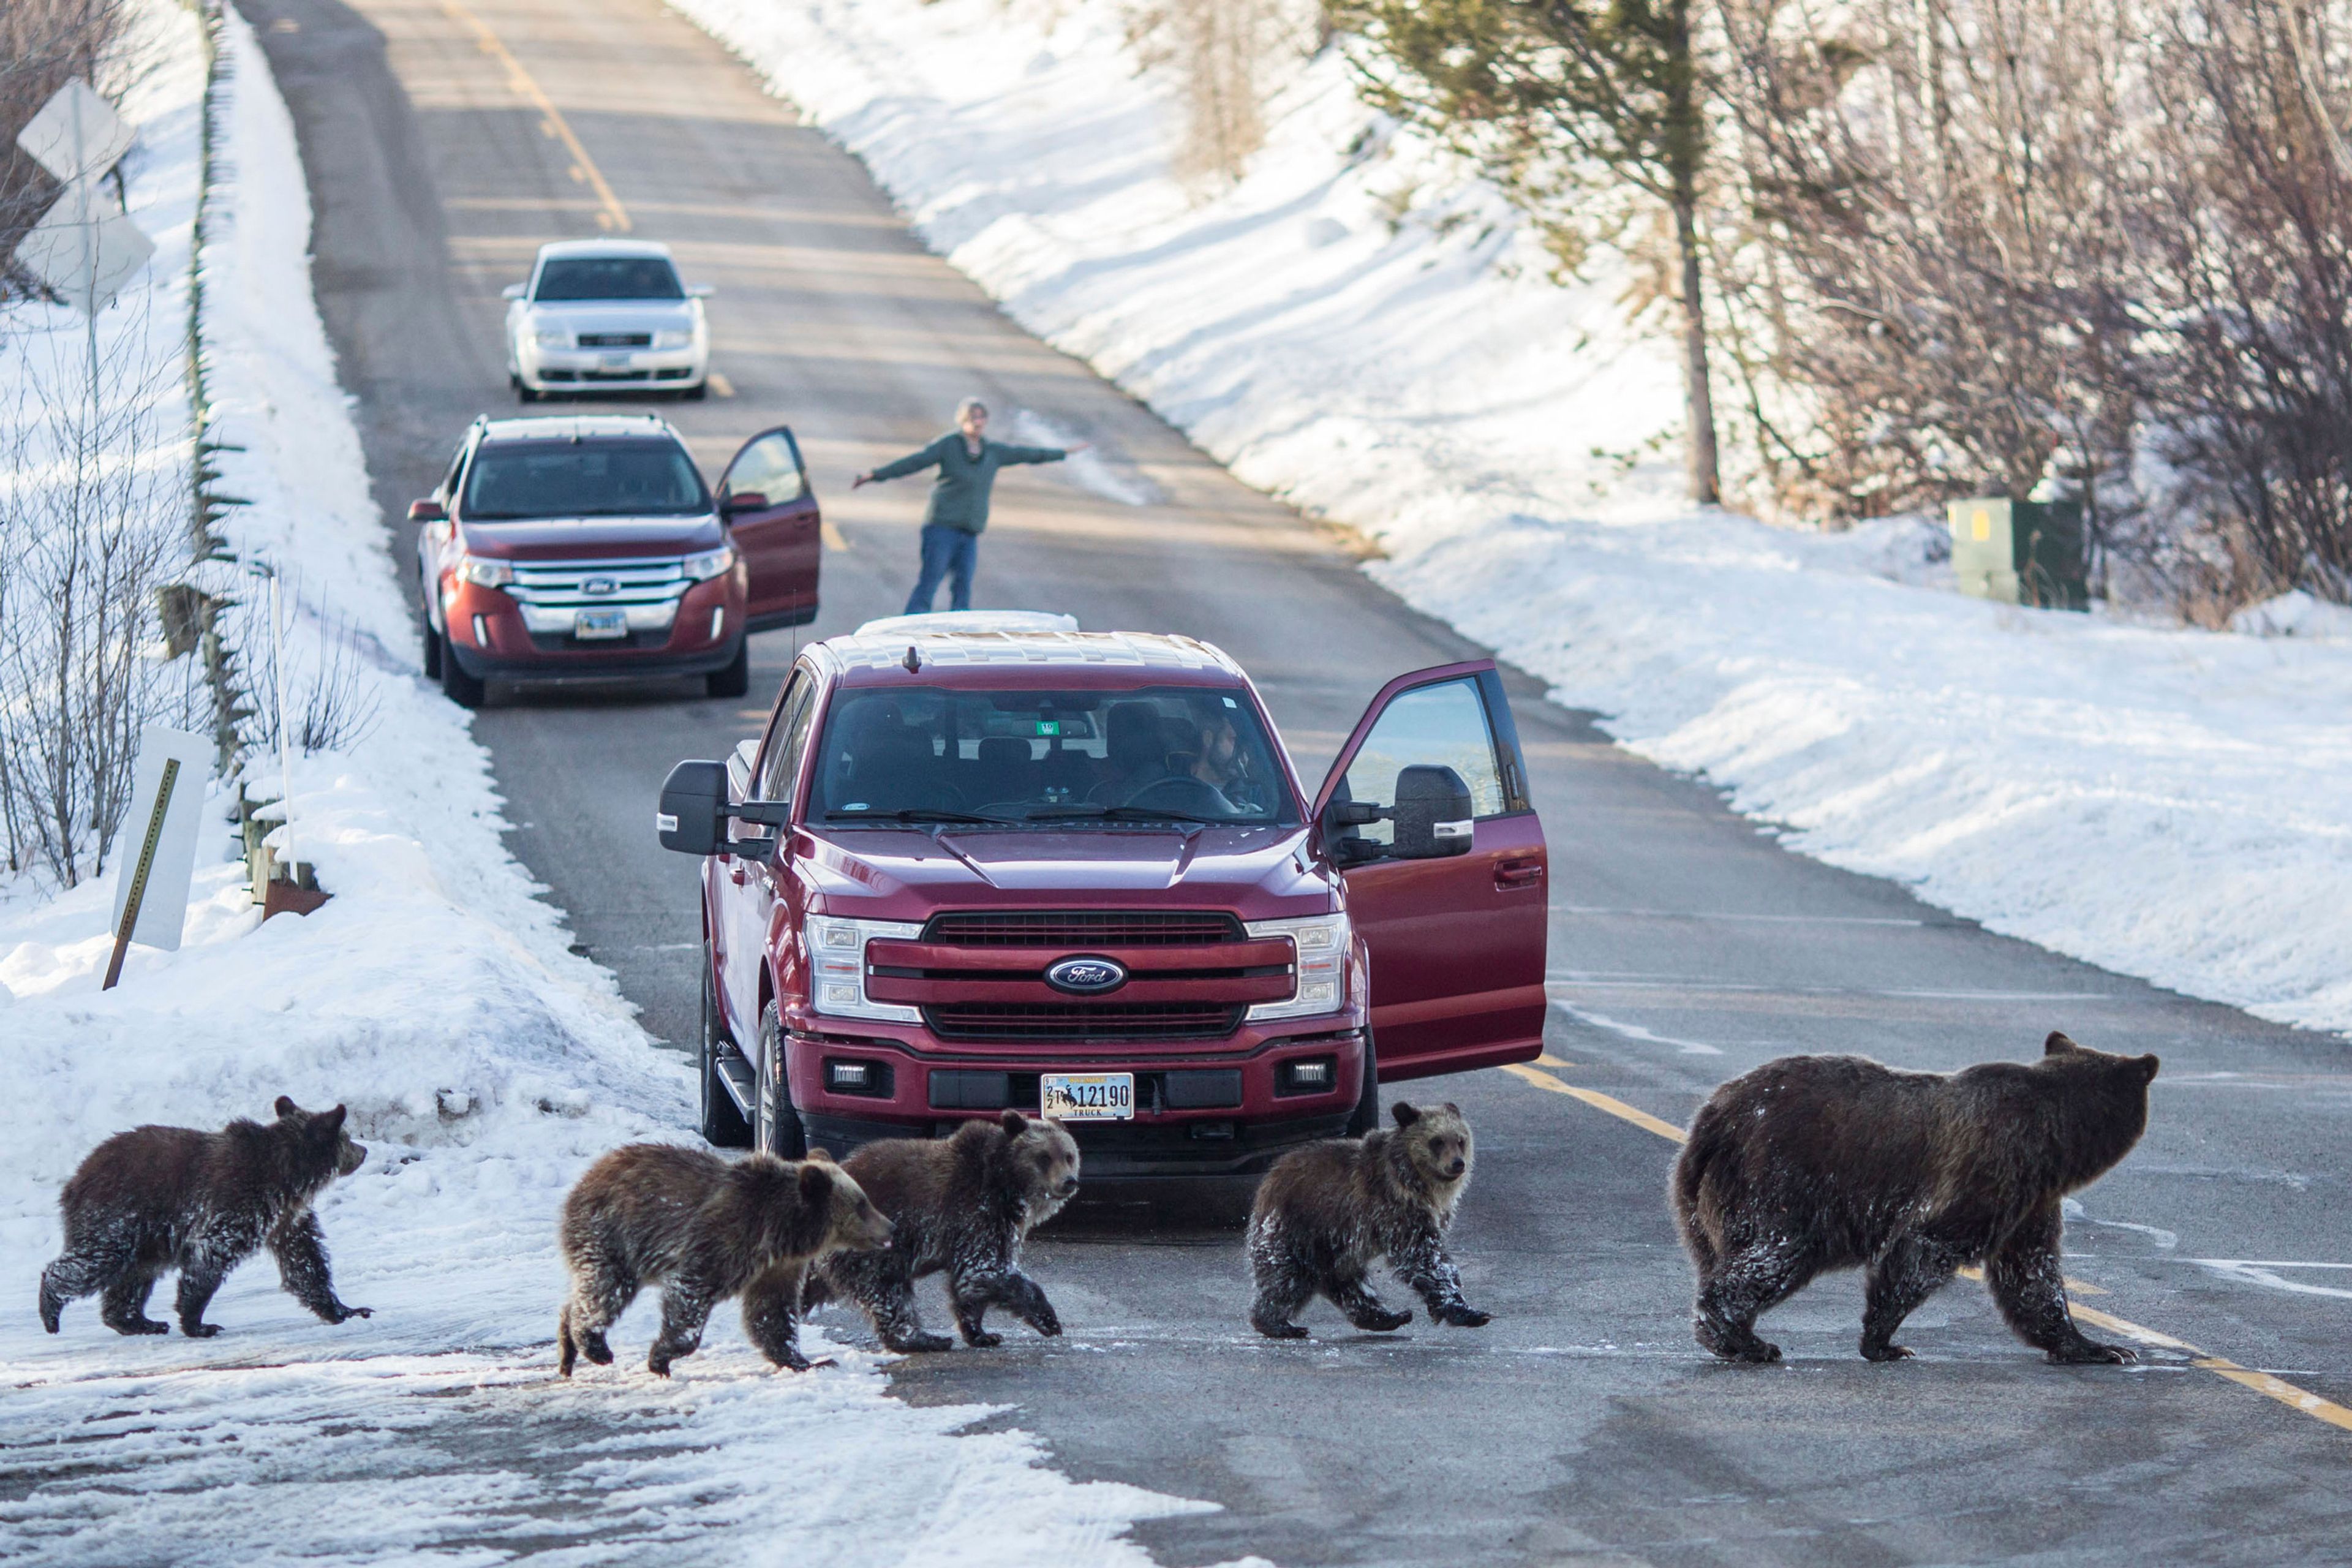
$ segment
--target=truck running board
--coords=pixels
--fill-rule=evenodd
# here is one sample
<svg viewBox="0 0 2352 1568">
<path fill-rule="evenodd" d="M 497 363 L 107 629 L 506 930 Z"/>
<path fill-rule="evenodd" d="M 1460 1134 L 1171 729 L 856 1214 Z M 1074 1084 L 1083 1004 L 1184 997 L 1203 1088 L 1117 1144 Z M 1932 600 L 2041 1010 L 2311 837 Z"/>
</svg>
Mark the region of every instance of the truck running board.
<svg viewBox="0 0 2352 1568">
<path fill-rule="evenodd" d="M 720 1083 L 741 1114 L 748 1118 L 753 1117 L 757 1090 L 756 1079 L 751 1066 L 740 1056 L 730 1053 L 719 1056 L 716 1064 Z"/>
</svg>

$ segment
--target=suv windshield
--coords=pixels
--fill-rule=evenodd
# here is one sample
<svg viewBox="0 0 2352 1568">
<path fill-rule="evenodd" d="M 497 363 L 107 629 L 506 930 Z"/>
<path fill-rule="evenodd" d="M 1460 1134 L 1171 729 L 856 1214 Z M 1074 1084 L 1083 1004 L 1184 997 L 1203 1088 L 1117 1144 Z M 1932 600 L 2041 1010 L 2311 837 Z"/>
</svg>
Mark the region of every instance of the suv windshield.
<svg viewBox="0 0 2352 1568">
<path fill-rule="evenodd" d="M 461 516 L 467 522 L 609 516 L 690 516 L 711 510 L 712 504 L 698 470 L 677 441 L 665 439 L 610 439 L 606 440 L 486 442 L 476 451 L 465 482 Z"/>
<path fill-rule="evenodd" d="M 1003 690 L 897 688 L 842 690 L 831 704 L 813 787 L 809 821 L 837 826 L 856 821 L 1056 823 L 1090 820 L 1295 825 L 1298 819 L 1284 770 L 1252 704 L 1232 689 L 1162 687 L 1121 690 Z"/>
<path fill-rule="evenodd" d="M 548 260 L 542 267 L 533 300 L 538 302 L 624 300 L 678 300 L 686 297 L 671 261 L 658 257 L 609 257 Z"/>
</svg>

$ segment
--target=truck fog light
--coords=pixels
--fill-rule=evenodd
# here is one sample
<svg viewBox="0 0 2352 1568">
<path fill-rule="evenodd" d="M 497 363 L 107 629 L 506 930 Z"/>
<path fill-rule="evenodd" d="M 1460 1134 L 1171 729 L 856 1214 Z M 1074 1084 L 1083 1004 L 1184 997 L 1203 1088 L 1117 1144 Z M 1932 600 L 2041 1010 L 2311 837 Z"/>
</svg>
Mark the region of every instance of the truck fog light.
<svg viewBox="0 0 2352 1568">
<path fill-rule="evenodd" d="M 1278 1064 L 1276 1074 L 1276 1093 L 1284 1096 L 1328 1093 L 1336 1085 L 1336 1058 L 1326 1057 L 1307 1059 L 1297 1059 Z"/>
<path fill-rule="evenodd" d="M 887 1065 L 868 1061 L 829 1058 L 824 1063 L 825 1089 L 836 1093 L 886 1098 L 891 1091 L 892 1074 Z"/>
</svg>

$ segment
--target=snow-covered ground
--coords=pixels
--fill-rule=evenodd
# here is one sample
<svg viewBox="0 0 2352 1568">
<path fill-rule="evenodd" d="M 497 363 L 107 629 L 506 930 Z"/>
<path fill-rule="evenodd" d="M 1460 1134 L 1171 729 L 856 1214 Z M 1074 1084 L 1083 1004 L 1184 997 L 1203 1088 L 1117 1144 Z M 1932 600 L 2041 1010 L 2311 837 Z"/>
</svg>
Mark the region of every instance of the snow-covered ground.
<svg viewBox="0 0 2352 1568">
<path fill-rule="evenodd" d="M 501 1562 L 527 1546 L 566 1563 L 725 1559 L 799 1563 L 1144 1563 L 1128 1525 L 1203 1505 L 1061 1477 L 1024 1433 L 961 1434 L 985 1410 L 912 1407 L 889 1398 L 876 1356 L 836 1348 L 839 1364 L 797 1377 L 772 1372 L 722 1308 L 704 1350 L 666 1384 L 643 1371 L 650 1297 L 615 1331 L 621 1366 L 558 1382 L 551 1341 L 563 1281 L 551 1222 L 562 1192 L 594 1155 L 632 1138 L 680 1136 L 691 1118 L 688 1072 L 648 1043 L 608 973 L 569 952 L 569 934 L 501 844 L 499 797 L 463 715 L 417 676 L 412 635 L 308 278 L 309 209 L 290 120 L 249 29 L 232 15 L 203 275 L 208 379 L 227 493 L 248 499 L 224 524 L 236 551 L 281 566 L 301 602 L 292 644 L 318 647 L 321 626 L 345 626 L 376 721 L 347 748 L 295 763 L 296 849 L 336 896 L 315 915 L 258 923 L 222 827 L 207 838 L 179 952 L 134 949 L 119 989 L 100 994 L 111 879 L 47 902 L 0 907 L 0 1089 L 10 1111 L 0 1148 L 0 1256 L 19 1307 L 0 1314 L 0 1446 L 7 1455 L 0 1559 L 60 1564 Z M 282 1294 L 267 1257 L 236 1272 L 211 1311 L 218 1339 L 121 1338 L 100 1327 L 94 1300 L 70 1305 L 60 1337 L 44 1335 L 31 1309 L 37 1277 L 58 1248 L 57 1189 L 90 1146 L 141 1121 L 216 1127 L 237 1115 L 263 1117 L 281 1092 L 311 1108 L 346 1102 L 369 1159 L 320 1204 L 341 1297 L 376 1315 L 330 1328 Z M 129 163 L 134 212 L 173 214 L 147 292 L 116 310 L 184 310 L 204 65 L 194 20 L 168 0 L 144 0 L 142 22 L 168 35 L 167 64 L 131 106 L 143 135 Z"/>
<path fill-rule="evenodd" d="M 1139 395 L 1246 481 L 1378 539 L 1377 578 L 1548 680 L 1638 752 L 1722 783 L 1740 810 L 1785 825 L 1791 847 L 1841 866 L 1905 880 L 1927 899 L 2051 948 L 2298 1025 L 2352 1029 L 2352 617 L 2305 603 L 2243 619 L 2236 636 L 2000 607 L 1958 598 L 1916 519 L 1827 537 L 1685 506 L 1679 499 L 1679 389 L 1670 345 L 1623 316 L 1624 279 L 1563 288 L 1491 191 L 1364 108 L 1333 54 L 1295 63 L 1269 107 L 1270 138 L 1239 183 L 1206 191 L 1171 174 L 1181 114 L 1168 72 L 1138 68 L 1126 0 L 673 0 L 870 166 L 932 245 L 1033 329 Z"/>
</svg>

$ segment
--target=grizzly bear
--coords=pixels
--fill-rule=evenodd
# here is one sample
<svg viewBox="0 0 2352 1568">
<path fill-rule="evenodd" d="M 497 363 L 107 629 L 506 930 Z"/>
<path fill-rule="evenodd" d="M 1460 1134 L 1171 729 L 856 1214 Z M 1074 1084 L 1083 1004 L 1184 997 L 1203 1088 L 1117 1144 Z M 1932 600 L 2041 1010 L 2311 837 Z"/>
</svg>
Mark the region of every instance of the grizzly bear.
<svg viewBox="0 0 2352 1568">
<path fill-rule="evenodd" d="M 572 1276 L 572 1290 L 559 1318 L 559 1372 L 569 1378 L 580 1353 L 602 1366 L 614 1359 L 604 1333 L 647 1283 L 662 1283 L 662 1324 L 646 1363 L 650 1372 L 667 1377 L 673 1361 L 696 1352 L 709 1312 L 721 1300 L 741 1294 L 746 1333 L 773 1364 L 800 1372 L 812 1366 L 797 1347 L 790 1303 L 798 1295 L 800 1272 L 814 1259 L 836 1249 L 885 1247 L 893 1228 L 854 1180 L 819 1152 L 796 1163 L 760 1152 L 730 1163 L 705 1150 L 645 1142 L 614 1150 L 594 1163 L 566 1196 L 558 1238 Z"/>
<path fill-rule="evenodd" d="M 372 1316 L 371 1309 L 347 1306 L 335 1294 L 313 1200 L 334 1178 L 357 1171 L 367 1152 L 345 1131 L 346 1108 L 310 1113 L 281 1095 L 269 1125 L 238 1118 L 219 1133 L 152 1124 L 106 1139 L 86 1158 L 61 1192 L 66 1247 L 42 1275 L 38 1310 L 46 1331 L 58 1333 L 65 1303 L 92 1294 L 101 1294 L 101 1321 L 125 1335 L 168 1333 L 168 1325 L 145 1317 L 145 1307 L 158 1275 L 178 1269 L 176 1312 L 184 1334 L 203 1339 L 221 1331 L 202 1316 L 227 1273 L 265 1244 L 277 1258 L 284 1289 L 329 1324 Z"/>
<path fill-rule="evenodd" d="M 912 1281 L 943 1268 L 957 1324 L 968 1344 L 982 1349 L 1001 1343 L 1001 1335 L 984 1330 L 985 1311 L 996 1303 L 1045 1336 L 1060 1335 L 1060 1321 L 1041 1288 L 1018 1268 L 1026 1234 L 1058 1212 L 1077 1192 L 1080 1154 L 1075 1140 L 1058 1122 L 1007 1110 L 998 1119 L 969 1121 L 947 1140 L 894 1139 L 869 1143 L 854 1152 L 845 1164 L 897 1226 L 897 1244 L 888 1253 L 837 1254 L 810 1271 L 802 1300 L 803 1311 L 840 1295 L 861 1306 L 886 1348 L 903 1352 L 946 1351 L 953 1342 L 921 1326 Z"/>
<path fill-rule="evenodd" d="M 1328 1297 L 1357 1328 L 1376 1332 L 1395 1330 L 1410 1321 L 1411 1311 L 1387 1310 L 1365 1282 L 1370 1265 L 1385 1256 L 1392 1271 L 1424 1300 L 1433 1320 L 1465 1328 L 1484 1325 L 1491 1317 L 1464 1301 L 1457 1270 L 1444 1248 L 1444 1236 L 1470 1179 L 1474 1155 L 1472 1132 L 1455 1104 L 1427 1111 L 1401 1101 L 1391 1107 L 1395 1128 L 1375 1131 L 1362 1139 L 1323 1141 L 1292 1152 L 1276 1163 L 1258 1188 L 1245 1243 L 1256 1292 L 1249 1321 L 1264 1336 L 1280 1339 L 1304 1337 L 1308 1331 L 1290 1320 L 1318 1291 Z"/>
<path fill-rule="evenodd" d="M 2136 1352 L 2085 1338 L 2070 1317 L 2060 1263 L 2061 1199 L 2117 1164 L 2142 1136 L 2158 1058 L 2093 1051 L 2053 1031 L 2038 1062 L 1984 1062 L 1949 1075 L 1894 1069 L 1862 1057 L 1803 1056 L 1776 1059 L 1719 1087 L 1696 1116 L 1671 1179 L 1673 1212 L 1697 1273 L 1696 1339 L 1723 1358 L 1765 1363 L 1781 1352 L 1753 1331 L 1757 1318 L 1824 1270 L 1860 1267 L 1867 1270 L 1860 1354 L 1872 1361 L 1896 1361 L 1913 1353 L 1892 1339 L 1903 1320 L 1965 1265 L 1981 1262 L 1991 1294 L 2012 1331 L 2058 1363 L 2130 1363 Z"/>
</svg>

